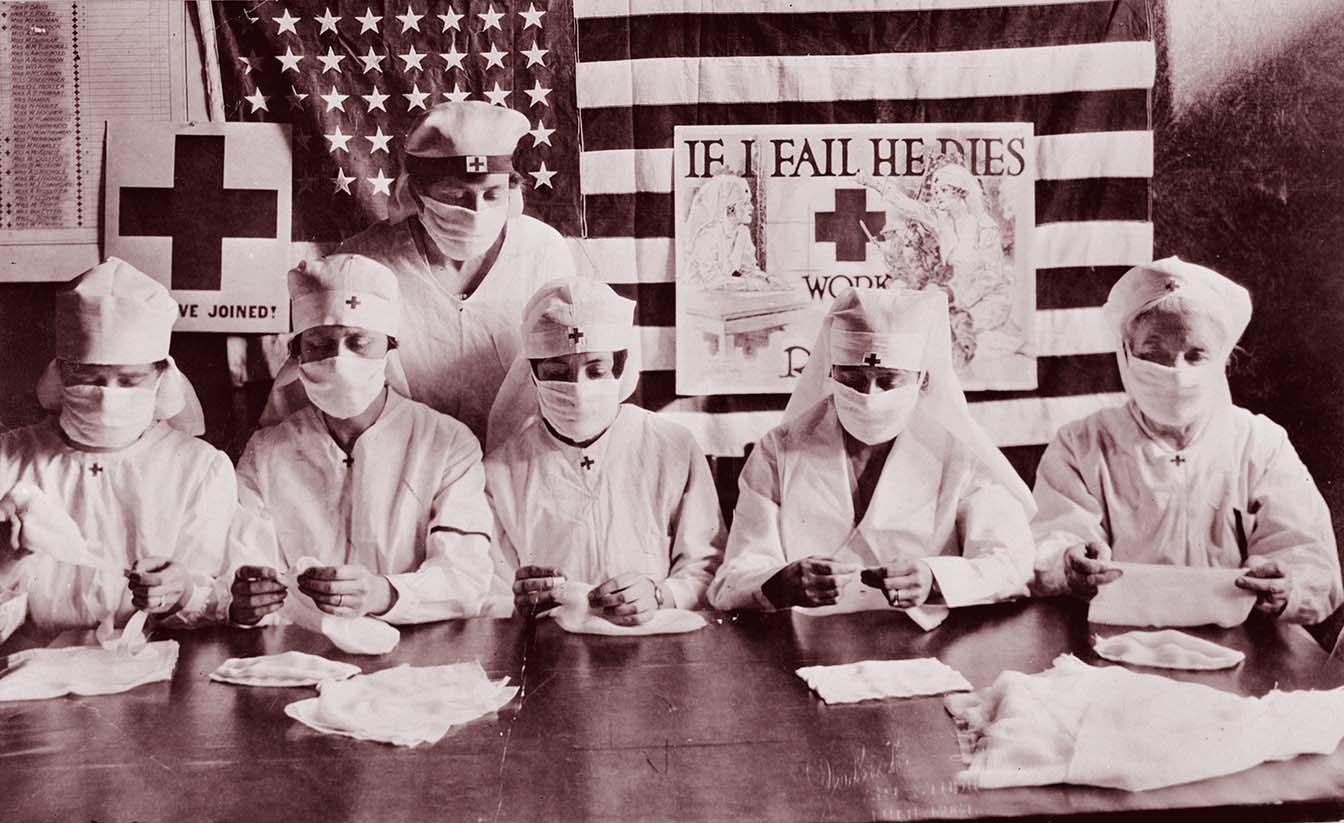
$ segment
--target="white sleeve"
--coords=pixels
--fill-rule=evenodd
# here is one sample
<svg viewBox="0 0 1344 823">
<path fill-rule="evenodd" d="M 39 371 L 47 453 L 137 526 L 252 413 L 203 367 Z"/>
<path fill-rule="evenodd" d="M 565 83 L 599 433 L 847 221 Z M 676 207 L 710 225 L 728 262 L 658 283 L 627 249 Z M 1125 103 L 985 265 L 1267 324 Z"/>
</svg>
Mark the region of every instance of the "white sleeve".
<svg viewBox="0 0 1344 823">
<path fill-rule="evenodd" d="M 1032 575 L 1035 548 L 1027 515 L 1017 498 L 1004 487 L 984 477 L 977 477 L 963 493 L 957 505 L 957 523 L 962 555 L 958 556 L 945 555 L 924 558 L 933 573 L 945 605 L 955 607 L 994 602 L 1026 595 L 1028 582 Z"/>
<path fill-rule="evenodd" d="M 226 621 L 228 604 L 218 583 L 226 578 L 228 571 L 228 540 L 238 502 L 237 485 L 233 466 L 222 452 L 216 452 L 190 505 L 172 555 L 172 560 L 183 565 L 192 575 L 193 589 L 185 606 L 163 620 L 166 627 L 191 627 Z"/>
<path fill-rule="evenodd" d="M 707 461 L 689 433 L 686 440 L 689 451 L 689 468 L 686 485 L 673 515 L 670 572 L 663 584 L 677 608 L 694 609 L 704 607 L 706 592 L 722 560 L 726 536 L 715 486 Z"/>
<path fill-rule="evenodd" d="M 1110 543 L 1104 520 L 1102 503 L 1087 486 L 1082 471 L 1083 460 L 1068 437 L 1068 429 L 1060 431 L 1047 448 L 1039 462 L 1033 494 L 1037 507 L 1037 513 L 1032 521 L 1032 530 L 1036 543 L 1034 568 L 1033 593 L 1039 596 L 1050 596 L 1066 593 L 1068 589 L 1064 574 L 1063 555 L 1068 548 L 1090 542 Z"/>
<path fill-rule="evenodd" d="M 769 432 L 758 444 L 744 466 L 739 479 L 739 495 L 729 536 L 724 561 L 709 589 L 710 602 L 716 609 L 775 608 L 761 591 L 761 586 L 787 564 L 780 532 L 780 481 L 777 462 L 778 436 Z"/>
</svg>

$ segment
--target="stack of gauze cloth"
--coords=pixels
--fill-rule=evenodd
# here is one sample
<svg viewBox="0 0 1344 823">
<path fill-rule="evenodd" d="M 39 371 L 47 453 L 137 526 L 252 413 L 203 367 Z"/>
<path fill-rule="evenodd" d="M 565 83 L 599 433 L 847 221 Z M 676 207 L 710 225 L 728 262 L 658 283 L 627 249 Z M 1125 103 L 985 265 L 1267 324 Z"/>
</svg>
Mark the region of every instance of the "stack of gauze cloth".
<svg viewBox="0 0 1344 823">
<path fill-rule="evenodd" d="M 838 665 L 802 667 L 795 671 L 827 704 L 848 703 L 874 699 L 916 697 L 958 691 L 969 691 L 972 687 L 962 674 L 935 658 L 921 658 L 904 660 L 874 660 Z"/>
<path fill-rule="evenodd" d="M 145 684 L 170 680 L 178 657 L 178 642 L 171 640 L 148 642 L 146 634 L 147 613 L 137 610 L 119 635 L 113 628 L 110 617 L 99 626 L 96 634 L 100 645 L 49 649 L 41 648 L 14 653 L 5 659 L 0 676 L 0 701 L 48 699 L 70 694 L 87 696 L 120 693 Z"/>
<path fill-rule="evenodd" d="M 613 623 L 592 610 L 588 603 L 588 595 L 593 586 L 589 584 L 575 581 L 564 581 L 559 586 L 554 596 L 560 605 L 552 612 L 557 623 L 566 632 L 614 636 L 688 633 L 704 627 L 708 624 L 703 616 L 693 611 L 673 608 L 657 610 L 648 622 L 627 627 Z"/>
<path fill-rule="evenodd" d="M 246 658 L 229 658 L 210 674 L 210 680 L 231 684 L 264 687 L 292 687 L 315 686 L 328 680 L 343 680 L 360 673 L 361 669 L 357 666 L 298 651 L 288 651 L 282 653 Z"/>
<path fill-rule="evenodd" d="M 506 678 L 492 682 L 477 662 L 426 667 L 400 666 L 344 680 L 328 680 L 318 684 L 319 696 L 289 704 L 285 710 L 290 717 L 320 732 L 404 746 L 415 746 L 439 741 L 451 728 L 493 713 L 506 705 L 519 692 Z"/>
<path fill-rule="evenodd" d="M 1119 667 L 1092 667 L 1069 655 L 1061 655 L 1047 671 L 1032 675 L 1004 671 L 988 689 L 943 698 L 957 726 L 960 749 L 967 768 L 956 776 L 960 786 L 983 789 L 1068 783 L 1136 791 L 1155 789 L 1239 772 L 1267 761 L 1286 760 L 1301 754 L 1329 754 L 1344 740 L 1344 687 L 1327 691 L 1272 692 L 1260 698 L 1240 696 L 1199 684 L 1180 682 L 1153 674 L 1141 674 Z"/>
</svg>

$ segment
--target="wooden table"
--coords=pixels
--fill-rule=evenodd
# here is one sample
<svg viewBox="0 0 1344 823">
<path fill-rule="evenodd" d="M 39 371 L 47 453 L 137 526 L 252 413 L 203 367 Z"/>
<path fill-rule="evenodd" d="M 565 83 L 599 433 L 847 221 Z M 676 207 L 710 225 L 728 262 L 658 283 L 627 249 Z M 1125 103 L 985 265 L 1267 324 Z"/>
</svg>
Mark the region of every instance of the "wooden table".
<svg viewBox="0 0 1344 823">
<path fill-rule="evenodd" d="M 1140 794 L 1071 786 L 958 793 L 952 779 L 960 768 L 953 728 L 939 697 L 826 707 L 792 672 L 801 665 L 936 655 L 982 688 L 1006 668 L 1036 673 L 1069 650 L 1092 663 L 1084 614 L 1072 602 L 1044 601 L 959 610 L 940 629 L 924 635 L 895 611 L 813 618 L 781 613 L 716 616 L 700 633 L 672 637 L 610 638 L 568 635 L 552 623 L 481 619 L 405 628 L 400 646 L 385 658 L 344 657 L 320 637 L 295 628 L 175 633 L 182 647 L 175 678 L 120 695 L 0 704 L 0 820 L 168 821 L 431 820 L 895 820 L 1076 815 L 1144 811 L 1156 818 L 1190 820 L 1195 806 L 1206 819 L 1226 819 L 1230 807 L 1251 807 L 1254 819 L 1344 818 L 1344 751 L 1258 767 L 1234 776 Z M 406 749 L 316 733 L 284 716 L 284 704 L 313 695 L 312 689 L 260 689 L 212 683 L 205 676 L 227 657 L 278 652 L 292 647 L 351 661 L 371 670 L 402 663 L 429 664 L 479 659 L 489 672 L 523 682 L 525 692 L 497 716 L 461 727 L 434 746 Z M 1340 685 L 1344 675 L 1300 629 L 1256 622 L 1244 628 L 1195 632 L 1248 653 L 1247 662 L 1230 672 L 1172 675 L 1245 694 Z"/>
</svg>

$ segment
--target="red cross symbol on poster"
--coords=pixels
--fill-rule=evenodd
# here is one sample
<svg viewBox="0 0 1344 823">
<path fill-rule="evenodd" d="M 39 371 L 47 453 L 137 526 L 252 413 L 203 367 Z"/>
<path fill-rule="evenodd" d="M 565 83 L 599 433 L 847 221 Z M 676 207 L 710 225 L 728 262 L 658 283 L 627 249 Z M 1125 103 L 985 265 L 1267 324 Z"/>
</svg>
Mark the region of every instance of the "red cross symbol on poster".
<svg viewBox="0 0 1344 823">
<path fill-rule="evenodd" d="M 168 286 L 179 305 L 178 331 L 281 332 L 289 329 L 285 272 L 290 268 L 291 194 L 291 159 L 288 127 L 280 124 L 254 123 L 187 124 L 110 121 L 107 140 L 105 227 L 106 254 L 121 257 Z"/>
</svg>

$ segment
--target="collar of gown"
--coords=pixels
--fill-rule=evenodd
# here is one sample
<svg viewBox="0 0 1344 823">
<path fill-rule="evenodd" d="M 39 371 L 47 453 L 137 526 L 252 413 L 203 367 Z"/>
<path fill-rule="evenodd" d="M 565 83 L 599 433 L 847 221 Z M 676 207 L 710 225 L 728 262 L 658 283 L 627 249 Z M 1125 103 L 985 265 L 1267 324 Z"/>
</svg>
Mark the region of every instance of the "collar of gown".
<svg viewBox="0 0 1344 823">
<path fill-rule="evenodd" d="M 1183 449 L 1177 449 L 1162 441 L 1143 420 L 1133 400 L 1126 401 L 1125 407 L 1128 413 L 1124 416 L 1136 440 L 1142 444 L 1141 448 L 1145 456 L 1153 460 L 1169 458 L 1177 454 L 1188 454 L 1201 451 L 1206 444 L 1212 443 L 1221 449 L 1224 439 L 1218 435 L 1235 406 L 1230 404 L 1211 413 L 1203 423 L 1189 444 Z"/>
</svg>

